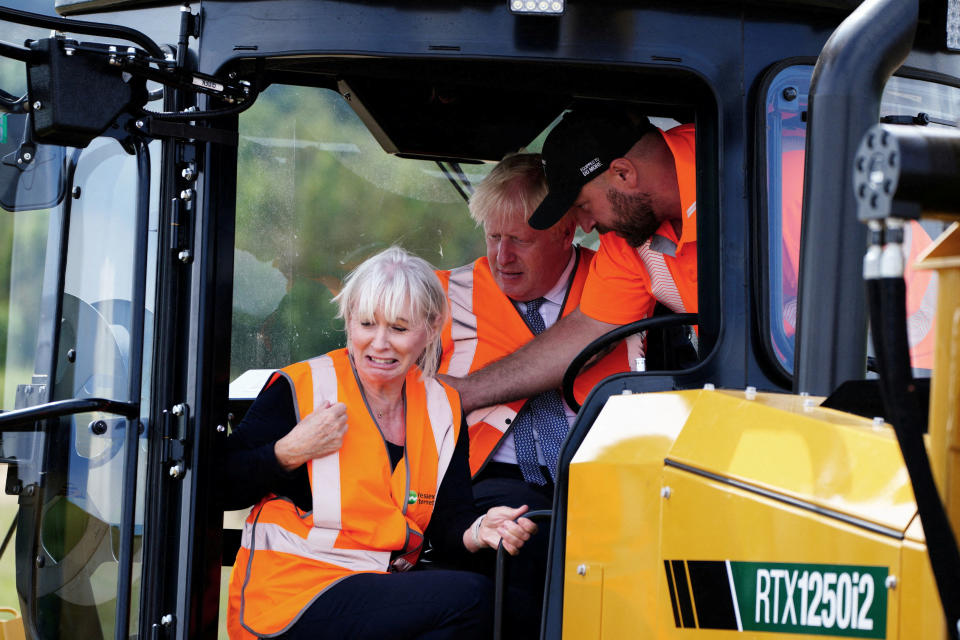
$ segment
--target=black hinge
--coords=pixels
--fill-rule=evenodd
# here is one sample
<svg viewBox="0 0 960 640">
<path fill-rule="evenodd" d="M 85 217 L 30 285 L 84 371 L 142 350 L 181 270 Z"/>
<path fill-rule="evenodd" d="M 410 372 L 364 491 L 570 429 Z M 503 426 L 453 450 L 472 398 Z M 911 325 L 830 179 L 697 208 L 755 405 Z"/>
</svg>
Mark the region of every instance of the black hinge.
<svg viewBox="0 0 960 640">
<path fill-rule="evenodd" d="M 161 419 L 163 440 L 162 449 L 164 465 L 168 470 L 169 477 L 176 480 L 181 479 L 185 472 L 185 456 L 187 423 L 189 419 L 189 406 L 185 403 L 180 403 L 167 410 L 163 410 Z"/>
<path fill-rule="evenodd" d="M 136 120 L 135 125 L 139 131 L 153 138 L 169 138 L 185 140 L 195 140 L 232 146 L 238 146 L 238 132 L 206 127 L 200 127 L 181 122 L 167 121 L 162 119 L 145 116 Z"/>
</svg>

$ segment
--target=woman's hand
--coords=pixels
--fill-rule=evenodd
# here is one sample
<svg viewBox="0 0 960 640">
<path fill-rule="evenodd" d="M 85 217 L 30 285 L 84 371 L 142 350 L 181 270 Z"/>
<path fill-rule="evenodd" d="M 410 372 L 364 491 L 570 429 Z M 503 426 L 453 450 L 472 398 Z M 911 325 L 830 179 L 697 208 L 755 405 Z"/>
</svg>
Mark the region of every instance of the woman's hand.
<svg viewBox="0 0 960 640">
<path fill-rule="evenodd" d="M 342 403 L 331 404 L 327 401 L 324 407 L 315 410 L 298 423 L 288 434 L 276 442 L 274 446 L 275 455 L 279 463 L 286 471 L 290 471 L 310 460 L 328 455 L 339 450 L 343 444 L 343 438 L 347 430 L 346 405 Z"/>
<path fill-rule="evenodd" d="M 526 504 L 518 508 L 512 508 L 504 506 L 493 507 L 480 517 L 479 528 L 476 522 L 464 534 L 463 538 L 464 544 L 469 551 L 474 552 L 485 547 L 497 549 L 502 539 L 504 548 L 510 555 L 516 555 L 525 542 L 538 530 L 537 525 L 531 520 L 519 517 L 530 509 Z"/>
</svg>

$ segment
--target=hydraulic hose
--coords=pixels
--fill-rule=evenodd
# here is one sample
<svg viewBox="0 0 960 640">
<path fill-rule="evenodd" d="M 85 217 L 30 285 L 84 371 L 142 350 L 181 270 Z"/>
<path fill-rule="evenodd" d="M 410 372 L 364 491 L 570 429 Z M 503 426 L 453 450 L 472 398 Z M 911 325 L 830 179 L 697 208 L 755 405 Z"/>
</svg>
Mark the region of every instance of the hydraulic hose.
<svg viewBox="0 0 960 640">
<path fill-rule="evenodd" d="M 926 540 L 929 557 L 946 620 L 949 637 L 957 640 L 960 620 L 960 552 L 935 483 L 923 438 L 924 425 L 911 370 L 907 329 L 905 280 L 900 276 L 868 279 L 867 284 L 870 318 L 879 366 L 882 396 L 888 422 L 893 426 L 910 478 Z"/>
</svg>

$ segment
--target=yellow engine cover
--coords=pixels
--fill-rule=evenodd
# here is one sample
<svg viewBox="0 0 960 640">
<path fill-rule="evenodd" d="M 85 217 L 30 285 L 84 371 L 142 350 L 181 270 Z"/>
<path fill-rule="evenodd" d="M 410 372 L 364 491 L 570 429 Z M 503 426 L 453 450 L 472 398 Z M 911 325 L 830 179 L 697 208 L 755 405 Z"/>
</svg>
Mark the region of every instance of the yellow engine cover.
<svg viewBox="0 0 960 640">
<path fill-rule="evenodd" d="M 911 639 L 944 637 L 943 618 L 907 473 L 892 430 L 869 420 L 817 406 L 815 399 L 787 395 L 705 390 L 611 397 L 570 465 L 565 561 L 563 634 L 565 638 L 767 638 L 807 636 Z"/>
</svg>

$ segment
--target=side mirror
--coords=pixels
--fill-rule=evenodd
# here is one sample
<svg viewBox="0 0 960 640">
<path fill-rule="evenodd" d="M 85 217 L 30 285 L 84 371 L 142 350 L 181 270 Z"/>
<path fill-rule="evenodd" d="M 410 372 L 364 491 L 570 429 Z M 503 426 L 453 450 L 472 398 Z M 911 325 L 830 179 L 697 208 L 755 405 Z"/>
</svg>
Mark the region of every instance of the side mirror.
<svg viewBox="0 0 960 640">
<path fill-rule="evenodd" d="M 66 152 L 64 147 L 34 143 L 29 114 L 0 113 L 0 207 L 10 212 L 45 209 L 56 206 L 63 200 L 66 190 Z"/>
</svg>

